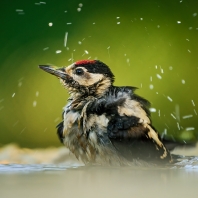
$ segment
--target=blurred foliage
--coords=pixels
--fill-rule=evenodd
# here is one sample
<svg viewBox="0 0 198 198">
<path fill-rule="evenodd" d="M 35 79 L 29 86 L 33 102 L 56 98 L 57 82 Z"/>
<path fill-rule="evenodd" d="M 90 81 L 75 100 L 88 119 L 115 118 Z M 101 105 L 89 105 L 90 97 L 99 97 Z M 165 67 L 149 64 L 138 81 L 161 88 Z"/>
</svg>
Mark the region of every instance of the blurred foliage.
<svg viewBox="0 0 198 198">
<path fill-rule="evenodd" d="M 1 145 L 13 142 L 29 147 L 42 147 L 60 144 L 56 135 L 55 127 L 61 120 L 61 110 L 65 104 L 68 96 L 67 91 L 62 88 L 56 78 L 41 71 L 36 67 L 40 64 L 52 64 L 58 66 L 68 65 L 77 60 L 84 59 L 99 59 L 109 65 L 116 76 L 116 86 L 129 85 L 139 87 L 138 94 L 150 100 L 153 108 L 157 111 L 152 113 L 153 123 L 160 133 L 166 134 L 173 139 L 184 138 L 196 140 L 198 135 L 197 107 L 198 103 L 198 95 L 197 91 L 198 81 L 198 58 L 197 54 L 198 48 L 198 2 L 193 0 L 186 1 L 178 0 L 170 0 L 166 1 L 160 0 L 108 0 L 87 0 L 77 1 L 59 0 L 55 1 L 49 0 L 41 2 L 18 0 L 19 1 L 9 0 L 1 3 L 0 10 L 1 17 L 0 58 L 0 133 Z M 66 46 L 64 46 L 65 33 L 68 32 Z M 62 53 L 55 53 L 60 49 Z"/>
</svg>

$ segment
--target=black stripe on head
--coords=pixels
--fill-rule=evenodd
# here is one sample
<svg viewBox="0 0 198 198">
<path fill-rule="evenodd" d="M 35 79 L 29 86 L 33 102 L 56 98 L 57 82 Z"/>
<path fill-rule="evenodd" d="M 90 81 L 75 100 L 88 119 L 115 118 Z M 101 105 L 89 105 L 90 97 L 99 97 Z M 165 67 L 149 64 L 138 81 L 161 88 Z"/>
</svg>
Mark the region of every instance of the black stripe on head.
<svg viewBox="0 0 198 198">
<path fill-rule="evenodd" d="M 75 64 L 76 67 L 80 67 L 79 66 L 86 68 L 88 72 L 93 73 L 104 74 L 105 76 L 110 78 L 113 83 L 114 81 L 114 75 L 111 71 L 109 67 L 104 63 L 98 60 L 80 60 L 82 61 L 77 61 Z"/>
</svg>

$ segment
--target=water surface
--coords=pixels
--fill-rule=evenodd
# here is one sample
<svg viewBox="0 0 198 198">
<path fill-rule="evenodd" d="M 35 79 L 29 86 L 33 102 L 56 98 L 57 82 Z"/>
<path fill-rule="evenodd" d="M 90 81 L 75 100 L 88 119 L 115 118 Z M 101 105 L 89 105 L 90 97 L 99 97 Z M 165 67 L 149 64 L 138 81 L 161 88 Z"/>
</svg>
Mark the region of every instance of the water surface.
<svg viewBox="0 0 198 198">
<path fill-rule="evenodd" d="M 112 167 L 90 166 L 83 166 L 78 163 L 57 165 L 55 164 L 14 164 L 0 165 L 0 190 L 2 198 L 12 197 L 19 198 L 26 197 L 30 198 L 37 197 L 47 197 L 49 198 L 58 196 L 59 197 L 103 197 L 151 197 L 153 198 L 158 197 L 192 197 L 190 198 L 197 197 L 197 193 L 196 191 L 198 179 L 198 157 L 185 157 L 176 164 L 172 166 L 164 167 L 151 166 L 149 167 L 140 167 L 136 166 L 132 167 Z"/>
</svg>

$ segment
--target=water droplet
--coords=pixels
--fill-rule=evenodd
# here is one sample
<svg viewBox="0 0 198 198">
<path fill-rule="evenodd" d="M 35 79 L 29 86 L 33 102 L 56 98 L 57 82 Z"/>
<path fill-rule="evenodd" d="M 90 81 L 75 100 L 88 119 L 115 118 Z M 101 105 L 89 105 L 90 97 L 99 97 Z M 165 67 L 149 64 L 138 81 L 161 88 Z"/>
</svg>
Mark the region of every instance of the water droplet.
<svg viewBox="0 0 198 198">
<path fill-rule="evenodd" d="M 48 50 L 50 48 L 48 47 L 44 48 L 43 47 L 43 51 Z"/>
<path fill-rule="evenodd" d="M 25 131 L 26 127 L 24 128 L 23 128 L 19 134 L 20 135 Z"/>
<path fill-rule="evenodd" d="M 193 115 L 191 113 L 190 115 L 186 115 L 181 118 L 185 119 L 193 117 Z"/>
<path fill-rule="evenodd" d="M 22 82 L 21 81 L 18 83 L 18 87 L 21 87 L 22 86 Z"/>
<path fill-rule="evenodd" d="M 33 107 L 36 107 L 37 103 L 37 101 L 33 101 Z"/>
<path fill-rule="evenodd" d="M 173 101 L 171 97 L 167 96 L 167 99 L 172 102 Z"/>
<path fill-rule="evenodd" d="M 175 115 L 178 121 L 180 121 L 180 108 L 178 104 L 176 104 L 175 107 Z"/>
<path fill-rule="evenodd" d="M 23 9 L 16 9 L 16 12 L 23 12 Z"/>
<path fill-rule="evenodd" d="M 171 113 L 171 116 L 175 119 L 177 118 Z"/>
<path fill-rule="evenodd" d="M 56 50 L 56 54 L 58 54 L 62 52 L 61 50 Z"/>
<path fill-rule="evenodd" d="M 156 112 L 156 109 L 154 108 L 149 108 L 150 112 Z"/>
<path fill-rule="evenodd" d="M 173 70 L 173 67 L 171 66 L 169 66 L 169 70 Z"/>
<path fill-rule="evenodd" d="M 177 121 L 177 126 L 180 131 L 180 126 L 178 122 Z"/>
<path fill-rule="evenodd" d="M 51 27 L 52 25 L 53 27 L 53 23 L 51 21 L 48 25 Z"/>
<path fill-rule="evenodd" d="M 162 76 L 158 74 L 156 74 L 156 75 L 158 79 L 162 79 Z"/>
<path fill-rule="evenodd" d="M 68 46 L 67 45 L 68 32 L 65 32 L 64 43 L 64 47 Z"/>
<path fill-rule="evenodd" d="M 195 130 L 195 128 L 193 127 L 187 127 L 186 130 L 187 131 Z"/>
<path fill-rule="evenodd" d="M 81 10 L 81 8 L 77 8 L 77 11 L 80 12 Z"/>
<path fill-rule="evenodd" d="M 149 87 L 151 90 L 154 88 L 154 85 L 150 84 Z"/>
</svg>

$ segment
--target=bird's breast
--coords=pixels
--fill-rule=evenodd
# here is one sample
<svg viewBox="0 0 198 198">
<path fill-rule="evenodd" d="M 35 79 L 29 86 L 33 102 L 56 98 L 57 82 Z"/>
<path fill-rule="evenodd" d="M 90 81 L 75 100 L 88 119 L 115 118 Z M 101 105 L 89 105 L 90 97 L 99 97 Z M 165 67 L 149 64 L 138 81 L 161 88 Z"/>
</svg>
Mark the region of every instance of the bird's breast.
<svg viewBox="0 0 198 198">
<path fill-rule="evenodd" d="M 76 111 L 71 111 L 73 110 L 69 111 L 68 111 L 64 113 L 64 123 L 63 136 L 64 136 L 68 135 L 71 131 L 72 128 L 74 124 L 75 123 L 79 120 L 80 116 L 80 113 Z"/>
</svg>

